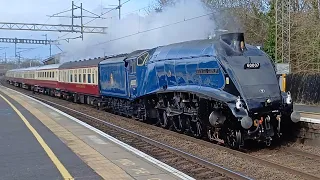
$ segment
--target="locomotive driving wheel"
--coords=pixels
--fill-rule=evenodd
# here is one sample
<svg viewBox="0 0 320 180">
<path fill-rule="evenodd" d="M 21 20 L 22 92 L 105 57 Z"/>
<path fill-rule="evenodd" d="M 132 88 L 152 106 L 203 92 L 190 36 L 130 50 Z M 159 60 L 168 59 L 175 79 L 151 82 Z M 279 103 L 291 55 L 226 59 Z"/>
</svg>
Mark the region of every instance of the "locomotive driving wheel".
<svg viewBox="0 0 320 180">
<path fill-rule="evenodd" d="M 199 118 L 197 116 L 195 117 L 190 117 L 189 122 L 189 127 L 190 131 L 195 138 L 201 138 L 203 135 L 203 130 L 204 132 L 202 124 Z M 193 118 L 195 119 L 190 119 Z"/>
<path fill-rule="evenodd" d="M 174 117 L 173 118 L 173 126 L 175 130 L 176 131 L 180 133 L 183 133 L 185 129 L 186 124 L 185 126 L 184 116 L 183 115 L 179 115 Z"/>
<path fill-rule="evenodd" d="M 167 111 L 165 110 L 159 112 L 163 114 L 159 114 L 160 122 L 160 126 L 163 128 L 167 128 L 165 129 L 169 128 L 170 124 L 170 118 L 172 118 L 167 115 Z"/>
<path fill-rule="evenodd" d="M 162 112 L 158 109 L 156 109 L 156 118 L 154 118 L 151 122 L 152 125 L 157 126 L 161 125 L 161 116 L 160 112 Z"/>
<path fill-rule="evenodd" d="M 139 121 L 144 122 L 147 120 L 147 111 L 144 104 L 143 105 L 143 106 L 138 108 L 138 111 L 136 119 Z"/>
<path fill-rule="evenodd" d="M 240 130 L 236 130 L 228 128 L 227 131 L 225 139 L 226 139 L 226 145 L 233 149 L 240 149 L 242 145 L 242 135 Z"/>
</svg>

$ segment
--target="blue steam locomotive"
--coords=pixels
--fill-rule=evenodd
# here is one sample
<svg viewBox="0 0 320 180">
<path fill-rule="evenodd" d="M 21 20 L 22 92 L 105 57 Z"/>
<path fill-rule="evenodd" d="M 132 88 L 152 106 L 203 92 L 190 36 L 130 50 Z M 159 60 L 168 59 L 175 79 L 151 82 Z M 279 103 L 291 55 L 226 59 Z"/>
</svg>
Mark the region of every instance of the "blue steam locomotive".
<svg viewBox="0 0 320 180">
<path fill-rule="evenodd" d="M 101 98 L 97 104 L 99 108 L 107 109 L 117 114 L 135 118 L 140 121 L 147 122 L 167 128 L 171 127 L 179 133 L 190 133 L 195 137 L 199 138 L 206 136 L 212 141 L 222 142 L 233 148 L 237 149 L 244 145 L 244 140 L 251 139 L 265 142 L 267 146 L 271 144 L 272 138 L 280 136 L 280 128 L 281 120 L 288 116 L 294 123 L 300 119 L 293 117 L 293 107 L 290 93 L 281 92 L 276 75 L 275 66 L 267 54 L 255 47 L 244 43 L 244 33 L 228 33 L 212 39 L 188 41 L 149 49 L 135 51 L 129 54 L 114 56 L 100 62 L 98 66 L 99 78 L 99 87 Z"/>
</svg>

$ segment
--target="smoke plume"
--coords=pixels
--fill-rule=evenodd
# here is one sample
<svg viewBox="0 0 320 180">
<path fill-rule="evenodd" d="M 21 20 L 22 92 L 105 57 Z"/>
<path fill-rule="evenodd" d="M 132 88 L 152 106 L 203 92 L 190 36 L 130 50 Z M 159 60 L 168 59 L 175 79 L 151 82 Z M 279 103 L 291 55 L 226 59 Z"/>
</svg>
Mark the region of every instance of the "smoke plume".
<svg viewBox="0 0 320 180">
<path fill-rule="evenodd" d="M 150 12 L 147 16 L 142 16 L 138 13 L 129 15 L 119 20 L 115 17 L 102 20 L 98 19 L 89 24 L 91 26 L 107 26 L 106 34 L 84 34 L 84 40 L 78 39 L 72 40 L 68 43 L 64 43 L 63 47 L 66 53 L 63 57 L 62 62 L 91 58 L 107 55 L 113 55 L 121 53 L 128 53 L 138 49 L 151 48 L 163 45 L 185 41 L 208 38 L 215 28 L 215 22 L 209 18 L 213 16 L 205 14 L 210 13 L 205 7 L 200 0 L 187 0 L 178 2 L 173 6 L 166 7 L 160 12 Z"/>
</svg>

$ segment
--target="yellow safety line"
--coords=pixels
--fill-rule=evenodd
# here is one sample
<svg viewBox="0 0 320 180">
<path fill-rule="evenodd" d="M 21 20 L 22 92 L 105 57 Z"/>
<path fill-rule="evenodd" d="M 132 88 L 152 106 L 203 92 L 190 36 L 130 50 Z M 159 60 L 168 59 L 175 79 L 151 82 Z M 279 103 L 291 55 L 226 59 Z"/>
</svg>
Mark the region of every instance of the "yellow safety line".
<svg viewBox="0 0 320 180">
<path fill-rule="evenodd" d="M 40 144 L 45 151 L 53 162 L 57 168 L 60 172 L 64 179 L 73 179 L 73 178 L 67 170 L 59 160 L 53 152 L 49 147 L 38 133 L 31 125 L 28 121 L 16 107 L 3 96 L 0 93 L 0 97 L 6 101 L 11 107 L 19 116 L 23 121 L 29 129 L 33 134 Z"/>
</svg>

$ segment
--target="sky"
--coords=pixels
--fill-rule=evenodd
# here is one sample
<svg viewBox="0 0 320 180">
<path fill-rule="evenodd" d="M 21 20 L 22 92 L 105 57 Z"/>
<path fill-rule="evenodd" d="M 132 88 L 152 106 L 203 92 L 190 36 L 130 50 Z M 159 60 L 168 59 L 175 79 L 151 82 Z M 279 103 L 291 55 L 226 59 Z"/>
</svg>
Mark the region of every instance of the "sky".
<svg viewBox="0 0 320 180">
<path fill-rule="evenodd" d="M 31 23 L 60 24 L 71 24 L 71 18 L 47 17 L 50 15 L 71 9 L 72 1 L 70 0 L 0 0 L 0 22 Z M 39 39 L 45 39 L 47 33 L 47 38 L 52 40 L 57 39 L 61 36 L 66 34 L 68 34 L 61 39 L 76 37 L 80 35 L 75 33 L 65 33 L 42 31 L 38 32 L 34 31 L 0 30 L 0 37 L 5 38 L 14 38 Z M 27 44 L 17 44 L 17 50 L 22 58 L 35 58 L 35 57 L 43 59 L 50 55 L 50 46 Z M 118 4 L 119 0 L 74 0 L 75 4 L 79 6 L 81 2 L 86 10 L 97 12 L 97 15 L 110 10 L 106 8 L 113 8 Z M 121 7 L 121 13 L 124 19 L 131 12 L 153 4 L 155 0 L 132 0 Z M 14 58 L 15 52 L 14 44 L 4 43 L 0 43 L 0 59 L 4 58 L 6 52 L 7 58 Z M 115 10 L 103 16 L 103 17 L 111 19 L 110 17 L 114 18 L 118 18 L 118 10 Z M 52 45 L 51 51 L 52 55 L 61 52 L 58 47 Z M 93 26 L 106 26 L 103 24 L 97 24 L 94 22 L 87 24 Z M 71 11 L 66 12 L 59 15 L 64 15 L 71 16 Z M 89 18 L 84 18 L 84 23 L 92 20 Z M 75 9 L 75 14 L 80 15 L 80 11 Z M 81 20 L 76 20 L 74 24 L 79 24 Z M 63 51 L 63 45 L 59 46 Z M 105 8 L 107 9 L 101 9 L 101 5 Z M 88 13 L 84 13 L 84 15 L 91 15 Z M 68 42 L 65 41 L 60 43 L 63 44 Z M 141 9 L 139 13 L 144 13 Z M 85 39 L 87 34 L 84 34 Z M 124 3 L 126 0 L 122 0 Z"/>
<path fill-rule="evenodd" d="M 173 43 L 198 39 L 208 38 L 215 30 L 215 17 L 212 17 L 212 12 L 205 7 L 200 1 L 194 0 L 181 0 L 174 6 L 167 7 L 160 13 L 147 13 L 144 8 L 151 8 L 155 4 L 155 0 L 130 0 L 121 7 L 121 20 L 118 19 L 118 9 L 102 16 L 106 19 L 97 19 L 86 25 L 89 26 L 103 26 L 107 27 L 106 34 L 84 34 L 84 39 L 72 39 L 68 42 L 63 39 L 68 38 L 80 37 L 80 33 L 52 32 L 40 31 L 42 32 L 27 31 L 0 30 L 0 37 L 12 38 L 43 39 L 47 38 L 53 40 L 60 39 L 58 47 L 53 45 L 51 51 L 52 55 L 59 53 L 63 51 L 65 55 L 61 61 L 64 62 L 115 54 L 131 52 L 135 50 L 150 48 Z M 33 23 L 58 24 L 71 24 L 71 18 L 53 17 L 47 16 L 71 9 L 71 0 L 0 0 L 0 22 Z M 41 45 L 17 44 L 17 54 L 24 58 L 35 58 L 43 60 L 49 57 L 50 53 L 50 45 Z M 116 6 L 119 0 L 74 0 L 75 4 L 79 6 L 82 1 L 83 8 L 97 14 L 108 11 Z M 14 44 L 0 43 L 0 60 L 4 57 L 4 52 L 8 58 L 15 58 L 15 52 Z M 71 11 L 58 15 L 71 16 Z M 90 18 L 84 18 L 84 24 L 91 20 Z M 75 15 L 80 15 L 80 10 L 75 10 Z M 93 16 L 87 12 L 82 15 L 88 16 Z M 75 20 L 75 24 L 80 24 L 80 20 Z M 120 0 L 125 3 L 128 0 Z M 3 49 L 1 47 L 7 47 L 9 48 Z"/>
</svg>

